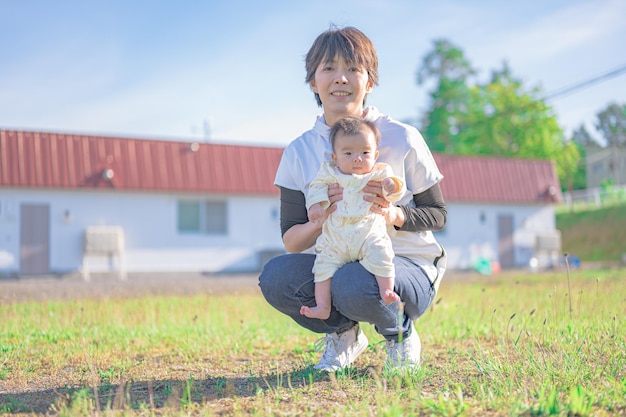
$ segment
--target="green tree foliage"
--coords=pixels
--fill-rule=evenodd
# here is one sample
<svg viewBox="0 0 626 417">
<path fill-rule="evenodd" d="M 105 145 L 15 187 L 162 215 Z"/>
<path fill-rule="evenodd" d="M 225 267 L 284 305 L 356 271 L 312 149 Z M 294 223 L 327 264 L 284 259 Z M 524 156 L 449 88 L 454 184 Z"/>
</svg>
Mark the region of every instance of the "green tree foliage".
<svg viewBox="0 0 626 417">
<path fill-rule="evenodd" d="M 579 127 L 572 132 L 572 139 L 582 147 L 584 148 L 597 149 L 601 148 L 600 143 L 589 133 L 584 124 L 580 124 Z"/>
<path fill-rule="evenodd" d="M 621 147 L 626 146 L 626 104 L 610 103 L 607 108 L 601 111 L 597 115 L 597 122 L 595 126 L 604 138 L 608 146 Z"/>
<path fill-rule="evenodd" d="M 539 88 L 526 89 L 521 80 L 514 77 L 510 68 L 505 62 L 500 70 L 492 71 L 489 82 L 469 84 L 476 72 L 459 48 L 445 40 L 435 40 L 433 50 L 424 57 L 417 79 L 419 85 L 425 84 L 428 79 L 432 80 L 431 105 L 425 115 L 422 130 L 433 151 L 438 152 L 473 155 L 478 154 L 525 158 L 548 159 L 554 162 L 562 185 L 573 184 L 573 177 L 580 160 L 580 150 L 575 144 L 564 142 L 563 133 L 552 109 L 540 97 L 541 92 Z"/>
<path fill-rule="evenodd" d="M 494 71 L 490 81 L 485 84 L 479 84 L 471 89 L 468 117 L 463 130 L 458 135 L 458 153 L 494 155 L 528 158 L 554 159 L 563 148 L 562 131 L 550 108 L 542 101 L 536 98 L 537 90 L 525 91 L 521 81 L 513 77 L 508 67 L 505 63 L 500 71 Z"/>
<path fill-rule="evenodd" d="M 422 64 L 417 73 L 417 85 L 423 85 L 430 81 L 434 84 L 430 94 L 432 105 L 430 109 L 424 116 L 422 129 L 425 135 L 429 140 L 429 145 L 434 152 L 441 152 L 454 153 L 454 148 L 456 141 L 455 137 L 461 127 L 458 123 L 462 122 L 462 116 L 467 110 L 467 104 L 469 100 L 469 89 L 467 85 L 467 80 L 476 73 L 464 56 L 463 51 L 445 39 L 438 39 L 433 42 L 433 50 L 424 57 Z"/>
<path fill-rule="evenodd" d="M 476 74 L 469 61 L 465 59 L 463 51 L 446 39 L 438 39 L 433 41 L 433 50 L 424 56 L 422 66 L 418 69 L 417 78 L 418 86 L 423 84 L 429 79 L 434 80 L 438 84 L 445 79 L 458 82 L 465 82 L 471 76 Z"/>
<path fill-rule="evenodd" d="M 579 127 L 572 132 L 571 141 L 578 149 L 580 156 L 580 160 L 576 169 L 573 173 L 571 177 L 569 177 L 570 181 L 566 186 L 568 190 L 584 189 L 587 188 L 586 169 L 586 159 L 588 152 L 600 149 L 602 147 L 595 138 L 589 133 L 584 124 L 580 124 Z"/>
<path fill-rule="evenodd" d="M 580 145 L 571 140 L 564 144 L 562 153 L 559 158 L 559 161 L 556 165 L 557 169 L 557 173 L 561 182 L 562 187 L 569 191 L 586 188 L 586 180 L 585 175 L 586 171 L 584 165 L 581 166 L 583 151 Z"/>
</svg>

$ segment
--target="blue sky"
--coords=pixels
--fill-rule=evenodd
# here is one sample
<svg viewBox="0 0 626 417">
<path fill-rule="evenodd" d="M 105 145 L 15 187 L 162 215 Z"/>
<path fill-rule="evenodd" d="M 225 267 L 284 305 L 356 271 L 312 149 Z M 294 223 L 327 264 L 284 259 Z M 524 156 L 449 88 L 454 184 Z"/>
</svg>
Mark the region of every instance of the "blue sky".
<svg viewBox="0 0 626 417">
<path fill-rule="evenodd" d="M 372 39 L 378 51 L 380 63 L 380 84 L 367 101 L 397 119 L 414 118 L 427 107 L 426 89 L 416 84 L 415 73 L 435 38 L 446 38 L 460 47 L 484 80 L 506 60 L 514 72 L 528 87 L 539 86 L 548 94 L 626 65 L 626 0 L 452 0 L 430 1 L 415 0 L 215 1 L 106 0 L 74 1 L 0 0 L 0 128 L 11 128 L 182 140 L 202 139 L 208 123 L 211 141 L 225 143 L 284 145 L 309 128 L 320 111 L 304 81 L 303 57 L 317 35 L 331 24 L 357 26 Z M 613 101 L 626 104 L 626 72 L 618 76 L 550 101 L 566 134 L 584 122 L 592 133 L 596 113 Z"/>
</svg>

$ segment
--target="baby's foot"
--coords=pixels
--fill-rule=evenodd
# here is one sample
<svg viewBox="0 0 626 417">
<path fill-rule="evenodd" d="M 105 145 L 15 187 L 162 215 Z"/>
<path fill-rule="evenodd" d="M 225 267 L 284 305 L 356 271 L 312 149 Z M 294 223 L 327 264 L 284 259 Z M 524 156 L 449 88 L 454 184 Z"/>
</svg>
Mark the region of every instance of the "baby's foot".
<svg viewBox="0 0 626 417">
<path fill-rule="evenodd" d="M 386 289 L 381 295 L 383 302 L 388 305 L 397 302 L 401 301 L 399 295 L 392 290 L 390 289 Z"/>
<path fill-rule="evenodd" d="M 330 307 L 320 306 L 310 307 L 306 306 L 302 306 L 300 312 L 303 315 L 309 318 L 315 318 L 324 320 L 330 318 Z"/>
</svg>

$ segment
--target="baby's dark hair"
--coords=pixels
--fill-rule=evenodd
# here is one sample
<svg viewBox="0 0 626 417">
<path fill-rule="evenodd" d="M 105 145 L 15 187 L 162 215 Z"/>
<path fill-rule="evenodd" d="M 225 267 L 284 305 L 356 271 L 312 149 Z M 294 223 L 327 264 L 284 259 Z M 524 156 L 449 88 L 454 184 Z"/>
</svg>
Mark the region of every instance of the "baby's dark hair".
<svg viewBox="0 0 626 417">
<path fill-rule="evenodd" d="M 305 59 L 306 75 L 305 80 L 308 85 L 313 81 L 318 66 L 323 62 L 330 62 L 338 56 L 343 58 L 348 64 L 357 66 L 364 69 L 367 73 L 370 81 L 375 85 L 378 85 L 379 74 L 378 73 L 378 60 L 376 51 L 370 39 L 361 31 L 353 27 L 347 27 L 341 28 L 334 26 L 333 26 L 318 36 L 309 50 Z M 318 106 L 322 107 L 322 103 L 318 93 L 314 93 Z M 365 97 L 363 101 L 365 105 Z"/>
<path fill-rule="evenodd" d="M 329 138 L 333 151 L 335 150 L 335 143 L 337 134 L 340 132 L 348 136 L 352 136 L 356 135 L 362 131 L 363 127 L 370 129 L 374 133 L 376 145 L 379 146 L 380 136 L 380 132 L 374 123 L 361 117 L 350 116 L 339 119 L 331 128 Z"/>
</svg>

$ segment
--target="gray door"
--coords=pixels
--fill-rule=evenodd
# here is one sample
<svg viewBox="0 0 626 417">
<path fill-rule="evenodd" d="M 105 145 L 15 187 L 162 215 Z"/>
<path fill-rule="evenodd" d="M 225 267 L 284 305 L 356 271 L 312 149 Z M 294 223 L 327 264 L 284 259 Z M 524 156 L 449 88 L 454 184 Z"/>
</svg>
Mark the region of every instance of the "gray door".
<svg viewBox="0 0 626 417">
<path fill-rule="evenodd" d="M 20 274 L 44 274 L 49 273 L 49 205 L 23 204 L 20 209 Z"/>
<path fill-rule="evenodd" d="M 513 268 L 515 265 L 515 259 L 513 235 L 514 230 L 513 227 L 513 215 L 498 215 L 498 249 L 499 261 L 501 268 Z"/>
</svg>

